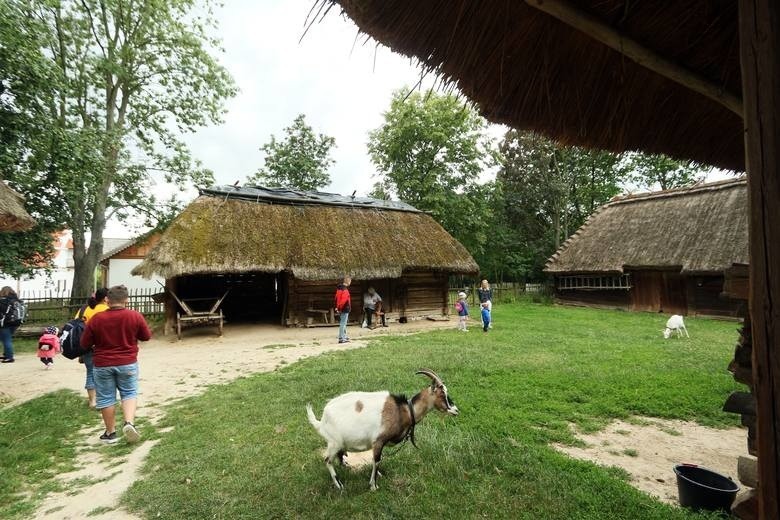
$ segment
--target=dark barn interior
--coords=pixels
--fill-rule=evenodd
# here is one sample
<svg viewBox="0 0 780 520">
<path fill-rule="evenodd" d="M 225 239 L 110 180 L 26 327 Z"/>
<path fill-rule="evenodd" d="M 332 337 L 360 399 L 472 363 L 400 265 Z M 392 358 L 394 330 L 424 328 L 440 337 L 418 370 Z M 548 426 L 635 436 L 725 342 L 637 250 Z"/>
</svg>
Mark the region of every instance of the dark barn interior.
<svg viewBox="0 0 780 520">
<path fill-rule="evenodd" d="M 229 289 L 228 295 L 220 306 L 227 322 L 232 323 L 245 322 L 258 323 L 262 322 L 273 323 L 280 323 L 284 304 L 285 286 L 285 277 L 282 273 L 274 274 L 254 272 L 246 273 L 223 273 L 188 275 L 179 276 L 175 280 L 175 291 L 178 297 L 197 311 L 207 310 Z"/>
</svg>

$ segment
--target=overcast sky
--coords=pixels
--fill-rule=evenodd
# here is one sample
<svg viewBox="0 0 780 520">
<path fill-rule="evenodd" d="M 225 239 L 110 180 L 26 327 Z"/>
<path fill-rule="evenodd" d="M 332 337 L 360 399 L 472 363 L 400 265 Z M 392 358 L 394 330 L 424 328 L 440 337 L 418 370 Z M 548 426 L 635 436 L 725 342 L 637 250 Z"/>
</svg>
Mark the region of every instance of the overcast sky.
<svg viewBox="0 0 780 520">
<path fill-rule="evenodd" d="M 217 12 L 225 50 L 221 61 L 233 76 L 240 90 L 239 94 L 228 102 L 224 124 L 202 130 L 188 140 L 196 156 L 214 171 L 218 182 L 231 184 L 255 172 L 263 163 L 263 155 L 258 148 L 274 134 L 279 137 L 298 114 L 305 114 L 308 123 L 319 133 L 324 133 L 335 138 L 336 146 L 332 153 L 335 163 L 330 172 L 333 184 L 325 189 L 343 193 L 367 193 L 372 186 L 374 169 L 366 153 L 367 133 L 381 124 L 383 111 L 388 107 L 393 90 L 419 82 L 420 73 L 409 60 L 373 43 L 363 44 L 365 37 L 355 43 L 356 26 L 333 9 L 323 20 L 313 25 L 300 43 L 306 18 L 313 1 L 231 0 Z"/>
<path fill-rule="evenodd" d="M 217 184 L 228 184 L 243 181 L 263 164 L 263 155 L 259 148 L 273 134 L 280 137 L 298 114 L 305 114 L 308 123 L 319 133 L 324 133 L 335 138 L 336 146 L 332 153 L 335 163 L 330 170 L 332 182 L 325 190 L 345 194 L 355 191 L 364 196 L 374 183 L 374 168 L 367 155 L 366 144 L 368 132 L 382 124 L 382 113 L 388 108 L 393 91 L 405 85 L 414 86 L 420 79 L 420 70 L 409 60 L 360 36 L 356 43 L 357 28 L 351 21 L 341 16 L 336 7 L 322 20 L 314 24 L 299 43 L 304 31 L 306 18 L 314 0 L 229 0 L 216 13 L 225 52 L 218 57 L 234 78 L 240 90 L 237 96 L 227 101 L 224 124 L 205 128 L 186 138 L 194 155 L 215 173 Z M 106 231 L 106 236 L 125 236 L 137 233 L 113 222 Z M 503 127 L 493 126 L 490 131 L 497 139 L 503 132 Z M 422 89 L 431 88 L 435 78 L 428 77 L 422 83 Z"/>
</svg>

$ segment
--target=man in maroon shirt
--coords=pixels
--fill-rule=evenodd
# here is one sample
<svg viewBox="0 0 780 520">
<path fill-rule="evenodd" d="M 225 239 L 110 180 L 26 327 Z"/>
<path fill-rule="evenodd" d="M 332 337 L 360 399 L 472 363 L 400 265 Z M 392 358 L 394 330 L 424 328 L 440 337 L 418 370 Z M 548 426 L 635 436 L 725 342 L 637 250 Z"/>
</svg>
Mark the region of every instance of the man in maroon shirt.
<svg viewBox="0 0 780 520">
<path fill-rule="evenodd" d="M 124 420 L 123 433 L 127 442 L 133 443 L 140 439 L 140 435 L 133 423 L 137 404 L 138 386 L 138 341 L 148 341 L 152 335 L 144 318 L 139 312 L 125 308 L 128 300 L 128 292 L 125 286 L 114 286 L 109 289 L 107 298 L 109 309 L 93 316 L 87 324 L 80 341 L 82 348 L 92 347 L 97 400 L 97 408 L 101 413 L 106 429 L 99 439 L 105 443 L 112 444 L 118 441 L 115 420 L 115 406 L 117 389 L 119 392 Z"/>
</svg>

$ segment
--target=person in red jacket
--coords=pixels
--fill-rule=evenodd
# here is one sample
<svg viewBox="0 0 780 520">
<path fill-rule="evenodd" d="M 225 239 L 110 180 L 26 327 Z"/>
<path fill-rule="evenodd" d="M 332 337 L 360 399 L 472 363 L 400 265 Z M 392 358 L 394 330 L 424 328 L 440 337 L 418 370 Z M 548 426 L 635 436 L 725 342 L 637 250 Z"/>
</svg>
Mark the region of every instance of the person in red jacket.
<svg viewBox="0 0 780 520">
<path fill-rule="evenodd" d="M 94 315 L 87 323 L 80 340 L 81 346 L 85 348 L 93 347 L 94 376 L 97 398 L 96 408 L 100 410 L 106 431 L 99 437 L 102 442 L 112 444 L 118 442 L 115 420 L 115 407 L 117 390 L 119 391 L 124 420 L 123 433 L 127 442 L 132 443 L 140 440 L 140 435 L 133 423 L 136 410 L 138 390 L 138 341 L 148 341 L 152 335 L 144 318 L 139 312 L 126 308 L 128 293 L 126 286 L 113 286 L 108 291 L 107 300 L 109 308 L 105 311 Z"/>
<path fill-rule="evenodd" d="M 351 308 L 351 299 L 349 291 L 349 286 L 351 283 L 351 277 L 345 276 L 342 284 L 338 284 L 335 295 L 335 311 L 340 320 L 338 343 L 344 343 L 349 342 L 349 338 L 347 337 L 346 330 L 349 315 Z"/>
</svg>

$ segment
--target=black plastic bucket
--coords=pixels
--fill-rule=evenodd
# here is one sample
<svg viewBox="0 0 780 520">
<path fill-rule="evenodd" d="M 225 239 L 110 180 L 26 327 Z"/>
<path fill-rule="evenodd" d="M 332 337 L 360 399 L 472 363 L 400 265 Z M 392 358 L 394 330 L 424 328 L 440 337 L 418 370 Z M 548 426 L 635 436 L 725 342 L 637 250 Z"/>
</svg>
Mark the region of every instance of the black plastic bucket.
<svg viewBox="0 0 780 520">
<path fill-rule="evenodd" d="M 677 482 L 680 505 L 695 509 L 718 510 L 729 511 L 739 489 L 738 485 L 728 477 L 708 469 L 691 464 L 682 464 L 674 466 L 674 471 L 677 477 Z"/>
</svg>

